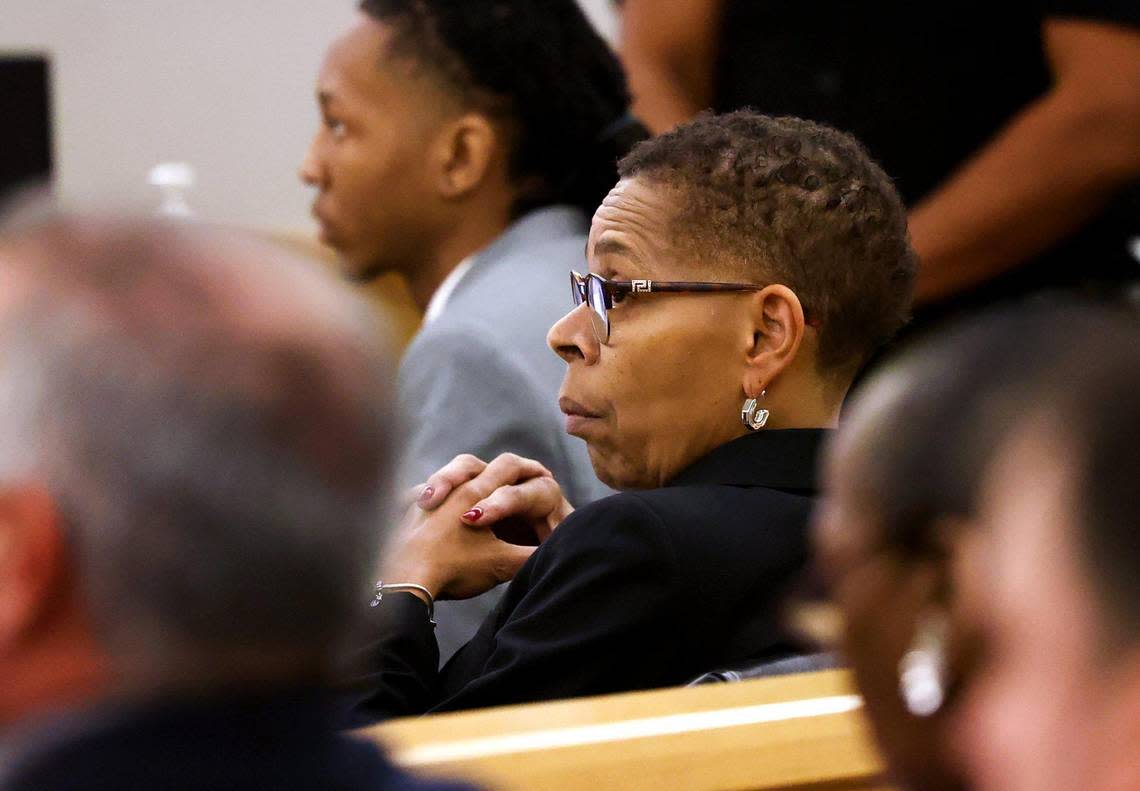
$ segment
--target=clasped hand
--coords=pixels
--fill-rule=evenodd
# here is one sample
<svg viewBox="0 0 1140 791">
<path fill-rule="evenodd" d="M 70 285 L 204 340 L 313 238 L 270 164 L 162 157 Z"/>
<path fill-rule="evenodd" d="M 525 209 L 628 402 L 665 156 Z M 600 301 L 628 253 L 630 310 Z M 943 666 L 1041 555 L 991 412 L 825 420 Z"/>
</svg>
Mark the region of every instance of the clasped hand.
<svg viewBox="0 0 1140 791">
<path fill-rule="evenodd" d="M 550 471 L 538 462 L 511 454 L 502 454 L 488 464 L 471 455 L 459 455 L 410 494 L 411 503 L 386 556 L 381 578 L 386 582 L 416 583 L 427 588 L 435 599 L 469 599 L 513 578 L 537 547 L 512 544 L 498 538 L 492 529 L 508 520 L 522 520 L 542 543 L 573 510 Z"/>
</svg>

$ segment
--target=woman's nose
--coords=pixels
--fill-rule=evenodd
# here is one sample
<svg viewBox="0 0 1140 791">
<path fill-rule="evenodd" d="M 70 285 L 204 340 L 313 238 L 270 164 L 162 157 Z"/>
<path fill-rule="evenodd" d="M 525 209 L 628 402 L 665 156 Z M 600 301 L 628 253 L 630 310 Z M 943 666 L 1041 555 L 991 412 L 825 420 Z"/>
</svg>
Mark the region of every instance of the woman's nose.
<svg viewBox="0 0 1140 791">
<path fill-rule="evenodd" d="M 600 348 L 589 314 L 590 308 L 584 303 L 573 309 L 556 322 L 548 332 L 547 341 L 550 348 L 568 364 L 581 359 L 588 365 L 596 363 L 599 356 Z"/>
</svg>

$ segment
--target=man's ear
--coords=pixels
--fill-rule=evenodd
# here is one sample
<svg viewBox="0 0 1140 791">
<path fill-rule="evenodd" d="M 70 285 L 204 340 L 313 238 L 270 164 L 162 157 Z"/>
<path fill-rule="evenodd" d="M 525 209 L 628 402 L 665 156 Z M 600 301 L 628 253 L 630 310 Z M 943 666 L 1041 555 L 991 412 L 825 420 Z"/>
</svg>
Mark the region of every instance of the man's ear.
<svg viewBox="0 0 1140 791">
<path fill-rule="evenodd" d="M 752 330 L 751 345 L 749 349 L 744 385 L 746 395 L 751 398 L 759 397 L 797 357 L 804 337 L 805 327 L 804 311 L 797 295 L 788 287 L 779 284 L 766 287 L 751 297 L 749 301 Z"/>
<path fill-rule="evenodd" d="M 59 592 L 60 582 L 65 577 L 66 551 L 58 512 L 49 494 L 42 489 L 34 487 L 0 489 L 0 655 L 37 626 Z"/>
<path fill-rule="evenodd" d="M 475 112 L 467 112 L 446 123 L 439 133 L 433 155 L 436 165 L 436 185 L 438 193 L 445 199 L 462 198 L 474 191 L 487 179 L 495 160 L 500 142 L 500 131 L 485 115 Z"/>
</svg>

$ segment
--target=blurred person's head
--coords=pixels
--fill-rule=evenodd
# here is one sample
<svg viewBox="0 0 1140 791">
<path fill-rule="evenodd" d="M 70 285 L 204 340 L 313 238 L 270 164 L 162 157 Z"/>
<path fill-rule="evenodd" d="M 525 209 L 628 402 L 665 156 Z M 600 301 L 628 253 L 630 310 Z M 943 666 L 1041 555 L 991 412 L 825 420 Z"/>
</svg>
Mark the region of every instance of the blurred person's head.
<svg viewBox="0 0 1140 791">
<path fill-rule="evenodd" d="M 1056 372 L 1032 396 L 986 474 L 978 522 L 987 533 L 988 580 L 984 624 L 988 650 L 958 725 L 973 784 L 984 791 L 1140 790 L 1140 493 L 1137 483 L 1140 472 L 1140 325 L 1133 318 L 1083 333 L 1081 348 L 1058 356 Z M 1072 332 L 1065 323 L 1057 331 Z"/>
<path fill-rule="evenodd" d="M 330 47 L 318 77 L 317 94 L 324 120 L 301 167 L 301 178 L 319 190 L 314 206 L 325 240 L 340 252 L 348 275 L 362 279 L 393 269 L 409 276 L 415 297 L 422 303 L 458 261 L 493 240 L 512 220 L 532 208 L 565 203 L 592 212 L 614 181 L 616 161 L 642 130 L 627 114 L 629 101 L 621 66 L 573 0 L 362 0 L 356 24 Z"/>
<path fill-rule="evenodd" d="M 615 487 L 656 487 L 717 446 L 749 432 L 740 416 L 745 399 L 755 399 L 769 413 L 768 429 L 832 426 L 853 376 L 866 359 L 905 322 L 909 308 L 916 259 L 908 241 L 905 210 L 892 183 L 856 140 L 831 128 L 798 119 L 741 112 L 721 116 L 705 116 L 636 147 L 619 165 L 621 178 L 594 215 L 587 251 L 590 272 L 617 281 L 712 281 L 751 284 L 755 290 L 698 294 L 627 294 L 614 304 L 608 334 L 599 331 L 590 305 L 581 304 L 553 327 L 547 341 L 569 364 L 562 393 L 570 431 L 586 440 L 597 475 Z"/>
<path fill-rule="evenodd" d="M 368 309 L 327 274 L 261 243 L 215 231 L 137 221 L 52 217 L 0 235 L 0 678 L 0 727 L 49 709 L 78 705 L 104 695 L 133 696 L 291 683 L 319 683 L 338 669 L 373 567 L 389 425 L 384 411 L 387 368 Z"/>
<path fill-rule="evenodd" d="M 1080 339 L 1103 320 L 1100 312 L 1079 306 L 1042 304 L 1010 307 L 966 321 L 916 343 L 868 379 L 848 407 L 824 464 L 824 495 L 817 511 L 815 535 L 821 566 L 843 618 L 842 648 L 851 664 L 879 742 L 899 782 L 906 787 L 932 789 L 961 787 L 964 774 L 951 746 L 949 726 L 985 645 L 979 631 L 986 579 L 983 532 L 977 528 L 977 501 L 986 464 L 1035 383 L 1052 368 L 1061 349 L 1080 347 Z"/>
</svg>

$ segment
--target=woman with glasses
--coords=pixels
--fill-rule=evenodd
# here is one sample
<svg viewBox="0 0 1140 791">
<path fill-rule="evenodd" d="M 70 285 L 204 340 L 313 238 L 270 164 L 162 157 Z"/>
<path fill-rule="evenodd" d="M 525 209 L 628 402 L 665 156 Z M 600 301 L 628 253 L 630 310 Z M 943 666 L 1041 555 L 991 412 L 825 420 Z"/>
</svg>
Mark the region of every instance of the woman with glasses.
<svg viewBox="0 0 1140 791">
<path fill-rule="evenodd" d="M 585 440 L 596 474 L 621 493 L 574 511 L 541 464 L 506 455 L 488 463 L 461 456 L 426 482 L 383 566 L 374 608 L 379 628 L 368 713 L 386 715 L 475 707 L 679 684 L 711 669 L 755 664 L 796 650 L 779 617 L 783 598 L 808 559 L 807 522 L 814 498 L 816 457 L 857 370 L 905 321 L 915 264 L 902 205 L 890 181 L 851 137 L 803 120 L 736 113 L 703 117 L 638 147 L 619 164 L 621 179 L 594 215 L 587 248 L 589 274 L 571 273 L 572 310 L 549 331 L 548 345 L 568 364 L 559 399 L 568 433 Z M 471 596 L 513 578 L 498 608 L 445 668 L 439 669 L 430 619 L 434 600 Z M 463 420 L 463 404 L 440 420 Z M 538 548 L 513 536 L 529 531 Z"/>
</svg>

